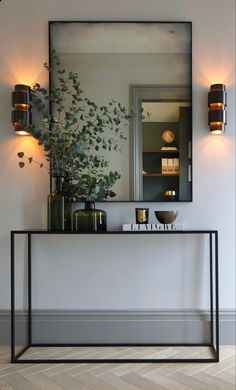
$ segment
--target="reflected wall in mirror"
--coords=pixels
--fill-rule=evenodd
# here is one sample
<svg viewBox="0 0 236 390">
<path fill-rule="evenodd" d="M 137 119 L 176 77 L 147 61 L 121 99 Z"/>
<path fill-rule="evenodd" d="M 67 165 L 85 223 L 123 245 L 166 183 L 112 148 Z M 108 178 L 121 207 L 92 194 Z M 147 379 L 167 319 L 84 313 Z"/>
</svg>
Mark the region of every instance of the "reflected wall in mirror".
<svg viewBox="0 0 236 390">
<path fill-rule="evenodd" d="M 115 201 L 192 201 L 191 149 L 192 136 L 191 73 L 191 22 L 58 22 L 49 22 L 50 48 L 56 50 L 67 70 L 78 72 L 82 89 L 88 98 L 94 101 L 99 105 L 105 105 L 113 99 L 119 102 L 127 108 L 134 111 L 134 117 L 130 124 L 124 131 L 127 139 L 123 143 L 121 153 L 109 153 L 105 156 L 110 162 L 109 169 L 118 171 L 122 176 L 113 188 L 117 196 L 110 200 Z M 164 130 L 171 130 L 174 134 L 174 139 L 170 145 L 161 136 Z M 165 158 L 169 163 L 173 160 L 168 172 L 164 173 Z M 145 120 L 141 121 L 140 108 L 144 108 Z M 179 163 L 179 167 L 174 173 L 174 162 Z M 177 149 L 161 149 L 168 147 Z M 150 118 L 146 115 L 150 111 Z"/>
</svg>

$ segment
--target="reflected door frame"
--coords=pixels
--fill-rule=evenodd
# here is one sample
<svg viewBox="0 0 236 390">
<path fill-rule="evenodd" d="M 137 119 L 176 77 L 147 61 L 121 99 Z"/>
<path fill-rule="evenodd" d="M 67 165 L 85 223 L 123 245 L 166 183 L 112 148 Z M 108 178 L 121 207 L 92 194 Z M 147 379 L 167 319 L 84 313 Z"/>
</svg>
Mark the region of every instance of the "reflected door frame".
<svg viewBox="0 0 236 390">
<path fill-rule="evenodd" d="M 142 117 L 141 112 L 142 106 L 142 102 L 148 101 L 161 102 L 190 102 L 191 105 L 191 87 L 188 85 L 130 85 L 130 102 L 131 108 L 134 113 L 131 123 L 130 132 L 130 154 L 131 180 L 130 185 L 131 191 L 130 196 L 133 201 L 146 201 L 143 198 L 143 177 L 142 173 L 143 169 L 142 142 Z"/>
</svg>

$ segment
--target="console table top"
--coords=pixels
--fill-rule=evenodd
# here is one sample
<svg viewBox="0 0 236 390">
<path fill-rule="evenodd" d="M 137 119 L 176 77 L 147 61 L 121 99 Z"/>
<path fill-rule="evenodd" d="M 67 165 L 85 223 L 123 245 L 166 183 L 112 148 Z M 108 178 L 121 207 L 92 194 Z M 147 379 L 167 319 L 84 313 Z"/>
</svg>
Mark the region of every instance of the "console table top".
<svg viewBox="0 0 236 390">
<path fill-rule="evenodd" d="M 144 231 L 129 231 L 115 230 L 111 230 L 99 232 L 87 232 L 79 231 L 81 232 L 67 231 L 51 231 L 44 229 L 26 229 L 24 230 L 13 230 L 12 229 L 11 234 L 27 234 L 46 235 L 56 235 L 60 234 L 67 235 L 82 235 L 86 234 L 99 235 L 109 235 L 113 234 L 118 235 L 134 235 L 157 234 L 208 234 L 213 233 L 211 234 L 215 234 L 219 231 L 212 229 L 192 229 L 178 230 L 174 230 Z"/>
</svg>

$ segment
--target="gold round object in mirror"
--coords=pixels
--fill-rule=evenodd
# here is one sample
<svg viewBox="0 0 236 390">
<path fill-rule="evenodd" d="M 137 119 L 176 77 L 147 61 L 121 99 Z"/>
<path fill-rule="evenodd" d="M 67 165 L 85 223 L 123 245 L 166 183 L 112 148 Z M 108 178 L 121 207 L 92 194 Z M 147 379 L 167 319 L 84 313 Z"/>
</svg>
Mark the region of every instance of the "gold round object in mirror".
<svg viewBox="0 0 236 390">
<path fill-rule="evenodd" d="M 173 142 L 175 138 L 175 135 L 173 131 L 169 130 L 166 130 L 162 132 L 161 137 L 164 142 L 169 143 Z"/>
</svg>

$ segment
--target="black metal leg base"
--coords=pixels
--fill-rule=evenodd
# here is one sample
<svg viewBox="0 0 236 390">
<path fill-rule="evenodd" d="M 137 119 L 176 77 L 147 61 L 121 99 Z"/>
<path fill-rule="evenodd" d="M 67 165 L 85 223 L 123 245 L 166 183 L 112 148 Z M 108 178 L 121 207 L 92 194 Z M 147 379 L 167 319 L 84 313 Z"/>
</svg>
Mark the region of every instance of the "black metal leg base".
<svg viewBox="0 0 236 390">
<path fill-rule="evenodd" d="M 214 345 L 193 344 L 171 345 L 170 344 L 146 345 L 145 346 L 154 348 L 157 347 L 167 347 L 171 348 L 178 347 L 181 351 L 181 347 L 191 347 L 192 349 L 191 357 L 176 358 L 175 356 L 166 358 L 117 358 L 82 358 L 84 357 L 76 358 L 64 358 L 66 357 L 58 358 L 56 357 L 57 353 L 56 349 L 60 347 L 60 354 L 62 347 L 71 348 L 70 354 L 74 355 L 77 353 L 72 351 L 74 347 L 81 357 L 82 351 L 78 352 L 78 348 L 87 348 L 96 347 L 95 355 L 99 354 L 99 347 L 134 347 L 134 345 L 121 344 L 117 345 L 80 345 L 58 345 L 50 344 L 44 345 L 34 344 L 26 347 L 14 357 L 12 359 L 12 363 L 52 363 L 123 363 L 210 363 L 219 362 L 219 357 Z M 196 357 L 196 353 L 193 349 L 197 347 L 209 347 L 209 357 Z M 53 348 L 55 357 L 45 357 L 46 356 L 45 352 L 43 353 L 44 357 L 39 356 L 36 350 L 38 348 Z M 32 358 L 32 354 L 36 354 L 36 358 Z M 48 356 L 52 355 L 50 350 Z M 32 347 L 34 350 L 30 351 Z"/>
</svg>

